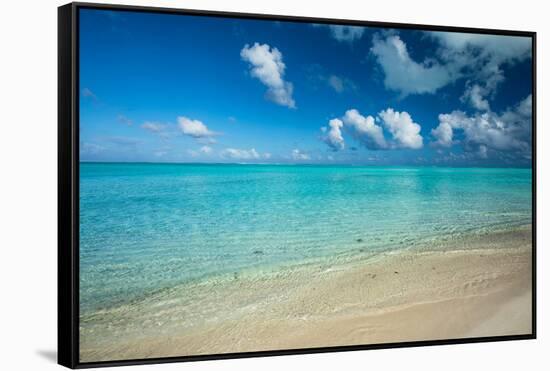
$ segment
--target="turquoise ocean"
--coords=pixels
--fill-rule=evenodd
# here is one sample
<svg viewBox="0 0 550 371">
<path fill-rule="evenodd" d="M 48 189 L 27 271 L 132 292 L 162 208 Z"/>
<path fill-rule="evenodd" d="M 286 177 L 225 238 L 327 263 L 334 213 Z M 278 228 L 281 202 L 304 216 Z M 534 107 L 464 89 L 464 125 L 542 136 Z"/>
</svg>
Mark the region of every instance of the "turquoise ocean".
<svg viewBox="0 0 550 371">
<path fill-rule="evenodd" d="M 320 259 L 328 262 L 335 257 L 362 249 L 370 253 L 429 245 L 437 247 L 439 242 L 467 235 L 515 228 L 532 223 L 531 169 L 408 167 L 321 166 L 267 165 L 104 163 L 80 163 L 80 300 L 81 314 L 137 301 L 155 292 L 198 280 L 206 280 L 222 275 L 236 275 L 242 271 L 263 271 Z"/>
</svg>

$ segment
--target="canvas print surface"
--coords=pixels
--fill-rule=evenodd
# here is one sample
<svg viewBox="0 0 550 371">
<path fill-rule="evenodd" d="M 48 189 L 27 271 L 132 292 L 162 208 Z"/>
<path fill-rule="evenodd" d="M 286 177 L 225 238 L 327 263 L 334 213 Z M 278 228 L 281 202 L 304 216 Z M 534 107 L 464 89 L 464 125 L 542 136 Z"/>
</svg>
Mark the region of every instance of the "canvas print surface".
<svg viewBox="0 0 550 371">
<path fill-rule="evenodd" d="M 79 10 L 80 203 L 79 332 L 80 362 L 88 362 L 478 337 L 532 333 L 532 41 L 527 37 L 352 26 L 84 8 Z"/>
</svg>

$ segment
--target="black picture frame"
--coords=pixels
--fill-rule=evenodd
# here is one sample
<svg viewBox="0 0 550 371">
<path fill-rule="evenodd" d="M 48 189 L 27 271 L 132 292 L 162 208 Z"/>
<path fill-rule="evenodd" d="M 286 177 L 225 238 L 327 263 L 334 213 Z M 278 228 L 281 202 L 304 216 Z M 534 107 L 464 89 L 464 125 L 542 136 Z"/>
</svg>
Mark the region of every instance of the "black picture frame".
<svg viewBox="0 0 550 371">
<path fill-rule="evenodd" d="M 536 197 L 536 32 L 440 26 L 321 18 L 180 9 L 86 3 L 71 3 L 58 8 L 58 363 L 69 368 L 82 368 L 178 362 L 301 354 L 440 345 L 518 340 L 536 339 Z M 325 24 L 365 26 L 400 29 L 410 29 L 529 37 L 532 41 L 532 224 L 532 330 L 531 334 L 388 343 L 266 351 L 186 356 L 93 362 L 79 362 L 79 90 L 79 9 L 95 9 L 189 15 L 214 17 L 282 21 Z"/>
</svg>

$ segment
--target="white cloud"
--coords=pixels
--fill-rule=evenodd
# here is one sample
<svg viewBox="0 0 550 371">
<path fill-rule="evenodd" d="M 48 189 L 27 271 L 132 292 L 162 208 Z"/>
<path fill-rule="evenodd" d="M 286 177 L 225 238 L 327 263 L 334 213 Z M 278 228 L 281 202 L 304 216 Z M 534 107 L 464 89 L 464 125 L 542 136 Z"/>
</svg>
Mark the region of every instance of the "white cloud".
<svg viewBox="0 0 550 371">
<path fill-rule="evenodd" d="M 511 111 L 509 109 L 505 114 L 510 114 L 510 113 L 519 115 L 525 117 L 529 117 L 529 119 L 532 115 L 532 95 L 530 94 L 523 100 L 519 103 L 516 109 Z"/>
<path fill-rule="evenodd" d="M 373 37 L 373 45 L 371 51 L 383 69 L 385 77 L 384 81 L 386 88 L 399 92 L 403 97 L 412 94 L 427 94 L 432 93 L 464 76 L 468 80 L 463 99 L 477 109 L 486 111 L 490 109 L 487 98 L 491 98 L 495 93 L 499 85 L 505 80 L 504 73 L 501 67 L 505 64 L 512 64 L 529 58 L 531 54 L 531 43 L 530 38 L 524 37 L 446 32 L 431 32 L 425 32 L 431 39 L 437 41 L 438 47 L 435 53 L 422 61 L 415 61 L 409 53 L 407 46 L 396 33 L 382 38 L 379 33 Z"/>
<path fill-rule="evenodd" d="M 440 121 L 440 124 L 436 128 L 432 129 L 431 134 L 437 141 L 433 142 L 436 146 L 447 147 L 452 146 L 453 142 L 453 131 L 452 127 L 450 123 L 445 121 Z"/>
<path fill-rule="evenodd" d="M 322 131 L 327 133 L 321 139 L 328 145 L 335 151 L 344 149 L 345 145 L 341 130 L 344 124 L 340 119 L 333 119 L 329 121 L 329 126 L 328 133 L 326 127 L 322 127 Z"/>
<path fill-rule="evenodd" d="M 141 127 L 142 128 L 149 131 L 156 133 L 160 133 L 161 132 L 165 129 L 166 125 L 155 122 L 149 122 L 149 121 L 142 124 Z"/>
<path fill-rule="evenodd" d="M 379 112 L 379 116 L 382 120 L 384 125 L 392 135 L 397 147 L 402 148 L 418 149 L 423 147 L 423 139 L 420 134 L 421 126 L 413 121 L 409 113 L 403 111 L 403 112 L 394 111 L 391 107 L 383 111 Z"/>
<path fill-rule="evenodd" d="M 209 130 L 206 125 L 201 122 L 202 121 L 190 119 L 186 117 L 181 116 L 177 118 L 179 128 L 183 134 L 190 136 L 194 138 L 201 138 L 210 137 L 217 134 Z"/>
<path fill-rule="evenodd" d="M 460 142 L 466 151 L 477 151 L 481 157 L 487 157 L 490 150 L 512 152 L 524 156 L 531 152 L 531 94 L 515 106 L 507 109 L 501 115 L 491 112 L 477 113 L 470 117 L 464 111 L 454 111 L 450 113 L 439 115 L 439 126 L 431 132 L 436 140 L 433 144 L 449 147 L 453 144 L 452 139 L 454 130 L 462 131 L 464 139 Z"/>
<path fill-rule="evenodd" d="M 490 107 L 489 103 L 485 96 L 489 94 L 486 88 L 481 86 L 477 84 L 473 84 L 475 85 L 468 86 L 464 94 L 460 100 L 470 103 L 475 109 L 485 111 L 489 111 Z"/>
<path fill-rule="evenodd" d="M 329 26 L 330 32 L 332 37 L 338 41 L 351 43 L 362 38 L 366 27 L 356 26 L 331 25 L 330 25 Z"/>
<path fill-rule="evenodd" d="M 400 112 L 396 111 L 391 108 L 379 112 L 376 117 L 369 115 L 364 117 L 357 109 L 351 109 L 347 111 L 341 120 L 337 118 L 329 121 L 328 127 L 321 127 L 322 134 L 321 140 L 327 144 L 332 150 L 336 151 L 344 149 L 345 145 L 345 141 L 343 135 L 343 130 L 350 133 L 362 144 L 368 149 L 372 150 L 406 148 L 407 149 L 419 149 L 423 147 L 423 138 L 420 133 L 422 127 L 417 123 L 415 123 L 409 113 L 404 111 Z M 384 133 L 384 127 L 391 136 L 391 141 L 387 140 Z"/>
<path fill-rule="evenodd" d="M 375 55 L 385 74 L 384 84 L 388 89 L 400 92 L 404 96 L 411 94 L 433 93 L 455 79 L 458 76 L 434 60 L 426 60 L 420 63 L 413 60 L 409 54 L 406 44 L 402 41 L 398 35 L 391 35 L 383 39 L 376 35 L 373 39 L 373 46 L 370 51 Z"/>
<path fill-rule="evenodd" d="M 212 153 L 213 150 L 212 147 L 208 146 L 205 145 L 205 146 L 200 147 L 199 151 L 204 154 L 208 154 Z"/>
<path fill-rule="evenodd" d="M 454 129 L 459 129 L 464 132 L 465 140 L 465 144 L 469 145 L 474 144 L 484 144 L 492 148 L 504 150 L 520 146 L 520 142 L 508 133 L 504 122 L 501 121 L 498 116 L 489 113 L 477 114 L 473 116 L 467 116 L 463 111 L 453 111 L 452 113 L 439 115 L 440 123 L 446 123 Z"/>
<path fill-rule="evenodd" d="M 286 67 L 283 61 L 283 57 L 280 51 L 276 48 L 272 48 L 267 44 L 260 44 L 256 42 L 253 46 L 245 45 L 240 53 L 241 58 L 250 64 L 250 72 L 252 76 L 257 78 L 269 88 L 265 96 L 270 100 L 280 105 L 292 108 L 296 107 L 294 99 L 292 98 L 293 88 L 292 83 L 285 81 L 284 76 Z"/>
<path fill-rule="evenodd" d="M 246 160 L 256 160 L 261 158 L 260 154 L 253 148 L 249 150 L 242 149 L 228 148 L 221 152 L 223 157 L 228 157 L 233 159 Z"/>
<path fill-rule="evenodd" d="M 437 54 L 447 64 L 448 68 L 456 71 L 461 70 L 470 80 L 475 82 L 479 88 L 468 86 L 465 95 L 466 99 L 475 108 L 479 110 L 489 110 L 489 102 L 482 98 L 494 96 L 498 87 L 505 79 L 501 66 L 505 64 L 513 64 L 531 57 L 531 39 L 526 37 L 446 32 L 427 32 L 427 35 L 441 44 Z"/>
<path fill-rule="evenodd" d="M 372 116 L 363 116 L 355 109 L 350 109 L 345 114 L 342 121 L 351 129 L 354 136 L 368 149 L 383 149 L 388 147 L 386 140 L 385 140 L 382 127 L 376 125 L 375 120 Z"/>
<path fill-rule="evenodd" d="M 481 58 L 491 58 L 493 63 L 500 63 L 504 61 L 513 61 L 522 60 L 530 56 L 531 48 L 531 39 L 527 37 L 496 35 L 455 32 L 447 32 L 431 31 L 427 33 L 435 39 L 439 40 L 446 49 L 444 52 L 450 53 L 454 52 L 459 53 L 470 53 L 472 48 L 479 54 Z"/>
<path fill-rule="evenodd" d="M 465 91 L 461 97 L 461 101 L 469 104 L 478 111 L 487 111 L 491 110 L 490 104 L 488 98 L 493 98 L 497 91 L 498 87 L 505 79 L 503 70 L 498 65 L 494 64 L 489 66 L 480 66 L 478 71 L 474 72 L 471 80 L 467 80 Z M 472 81 L 479 81 L 475 83 L 472 83 Z"/>
<path fill-rule="evenodd" d="M 187 150 L 187 153 L 193 157 L 198 157 L 202 155 L 209 155 L 213 153 L 213 149 L 209 146 L 205 145 L 196 150 L 191 149 Z"/>
<path fill-rule="evenodd" d="M 310 160 L 310 156 L 306 153 L 303 152 L 298 149 L 294 149 L 293 151 L 292 149 L 291 155 L 292 159 L 298 161 Z"/>
</svg>

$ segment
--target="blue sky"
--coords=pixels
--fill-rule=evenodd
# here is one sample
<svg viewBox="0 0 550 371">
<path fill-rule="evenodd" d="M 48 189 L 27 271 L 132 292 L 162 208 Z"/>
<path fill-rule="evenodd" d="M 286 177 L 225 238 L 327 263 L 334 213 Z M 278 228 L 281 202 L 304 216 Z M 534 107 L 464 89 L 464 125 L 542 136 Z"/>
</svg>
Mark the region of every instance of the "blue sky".
<svg viewBox="0 0 550 371">
<path fill-rule="evenodd" d="M 214 162 L 472 166 L 530 166 L 531 157 L 531 39 L 518 37 L 307 24 L 303 23 L 233 19 L 134 12 L 82 9 L 80 15 L 80 161 Z"/>
</svg>

